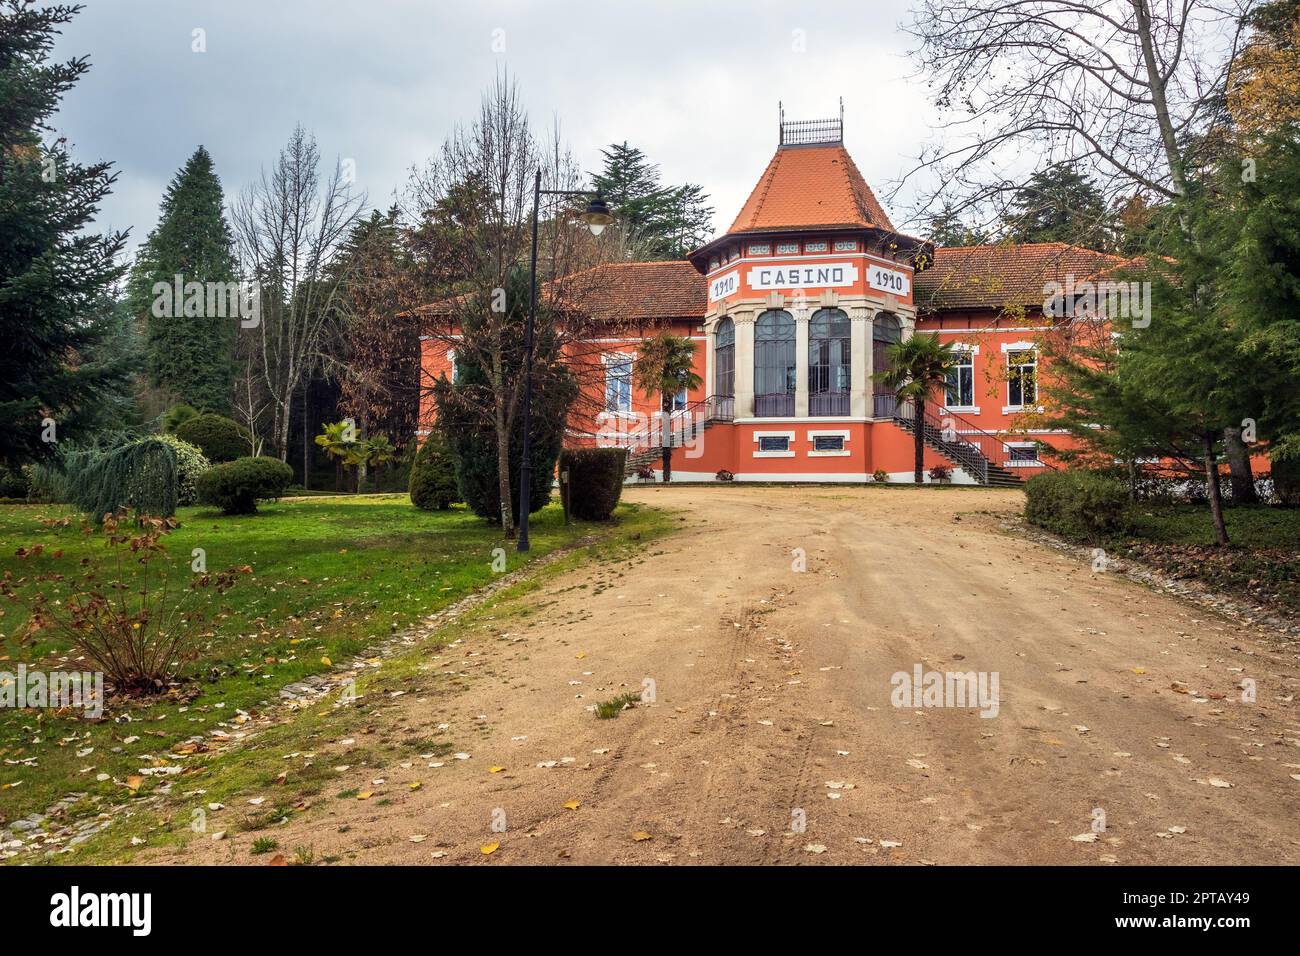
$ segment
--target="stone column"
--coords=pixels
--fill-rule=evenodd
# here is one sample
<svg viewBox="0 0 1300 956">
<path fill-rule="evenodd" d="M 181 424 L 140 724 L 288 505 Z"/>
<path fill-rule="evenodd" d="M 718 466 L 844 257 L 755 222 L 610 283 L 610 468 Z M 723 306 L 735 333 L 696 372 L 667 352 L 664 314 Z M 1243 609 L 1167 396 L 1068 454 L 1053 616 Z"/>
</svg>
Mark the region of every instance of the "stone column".
<svg viewBox="0 0 1300 956">
<path fill-rule="evenodd" d="M 873 382 L 871 377 L 873 357 L 872 348 L 872 310 L 867 307 L 854 307 L 849 310 L 851 334 L 850 415 L 856 418 L 870 417 L 872 413 L 872 398 Z"/>
<path fill-rule="evenodd" d="M 796 417 L 807 417 L 809 413 L 809 310 L 805 308 L 797 308 L 794 313 L 795 327 L 796 388 L 795 392 L 794 413 Z"/>
<path fill-rule="evenodd" d="M 748 418 L 753 416 L 754 382 L 754 346 L 755 316 L 753 312 L 746 310 L 731 313 L 735 330 L 735 416 Z"/>
</svg>

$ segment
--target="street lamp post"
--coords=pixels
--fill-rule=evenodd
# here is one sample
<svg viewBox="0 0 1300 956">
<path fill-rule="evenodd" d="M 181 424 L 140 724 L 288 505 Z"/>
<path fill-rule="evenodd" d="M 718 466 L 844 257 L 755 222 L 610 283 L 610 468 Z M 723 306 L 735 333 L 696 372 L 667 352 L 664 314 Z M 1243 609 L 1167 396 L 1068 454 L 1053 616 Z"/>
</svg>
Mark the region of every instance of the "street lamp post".
<svg viewBox="0 0 1300 956">
<path fill-rule="evenodd" d="M 599 194 L 580 190 L 545 190 L 541 188 L 542 175 L 540 167 L 535 174 L 534 202 L 531 232 L 529 307 L 526 320 L 525 337 L 522 454 L 520 478 L 517 553 L 530 551 L 529 532 L 529 519 L 532 470 L 531 461 L 531 414 L 535 316 L 537 293 L 538 228 L 540 199 L 542 195 L 573 196 L 586 196 L 591 197 L 584 212 L 578 215 L 595 237 L 613 220 L 606 203 Z"/>
</svg>

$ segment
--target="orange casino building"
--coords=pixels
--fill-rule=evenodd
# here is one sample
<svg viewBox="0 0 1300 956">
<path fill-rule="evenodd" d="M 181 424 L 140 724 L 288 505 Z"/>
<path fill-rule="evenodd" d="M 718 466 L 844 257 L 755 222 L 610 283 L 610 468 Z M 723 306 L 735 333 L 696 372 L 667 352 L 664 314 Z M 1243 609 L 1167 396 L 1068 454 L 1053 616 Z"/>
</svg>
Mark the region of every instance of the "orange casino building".
<svg viewBox="0 0 1300 956">
<path fill-rule="evenodd" d="M 677 397 L 672 418 L 674 481 L 714 481 L 723 470 L 739 481 L 864 482 L 882 470 L 893 481 L 912 481 L 914 443 L 910 409 L 898 409 L 892 395 L 873 380 L 890 344 L 917 333 L 932 333 L 955 345 L 963 359 L 927 415 L 925 469 L 947 465 L 954 483 L 1009 484 L 1048 466 L 1049 446 L 1062 447 L 1069 437 L 1036 425 L 1043 337 L 1057 331 L 1057 321 L 1044 312 L 1045 289 L 1052 283 L 1083 282 L 1121 266 L 1121 258 L 1060 243 L 940 248 L 897 231 L 842 144 L 842 120 L 782 122 L 779 146 L 729 230 L 680 261 L 613 263 L 590 270 L 590 316 L 609 316 L 612 333 L 598 342 L 604 393 L 571 418 L 567 443 L 628 445 L 630 477 L 643 467 L 659 471 L 658 397 L 637 393 L 630 378 L 638 343 L 666 328 L 694 340 L 701 386 Z M 426 381 L 452 368 L 446 343 L 424 339 L 422 361 Z M 428 395 L 421 409 L 423 423 L 434 419 Z"/>
</svg>

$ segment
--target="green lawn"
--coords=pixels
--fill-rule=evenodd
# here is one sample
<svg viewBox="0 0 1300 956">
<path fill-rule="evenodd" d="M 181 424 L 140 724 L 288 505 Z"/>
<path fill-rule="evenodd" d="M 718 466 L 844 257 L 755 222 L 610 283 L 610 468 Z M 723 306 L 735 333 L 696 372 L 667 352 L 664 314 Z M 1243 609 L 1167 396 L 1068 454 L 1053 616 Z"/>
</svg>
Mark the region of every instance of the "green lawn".
<svg viewBox="0 0 1300 956">
<path fill-rule="evenodd" d="M 180 527 L 166 538 L 169 564 L 181 577 L 188 575 L 192 548 L 204 548 L 210 572 L 233 565 L 253 567 L 223 599 L 215 632 L 197 647 L 198 659 L 186 667 L 186 678 L 174 696 L 114 709 L 101 721 L 49 711 L 2 709 L 0 717 L 0 820 L 13 820 L 78 790 L 116 801 L 134 796 L 122 782 L 152 759 L 164 758 L 174 744 L 278 698 L 278 689 L 339 661 L 493 580 L 493 549 L 505 546 L 508 571 L 523 561 L 492 527 L 461 508 L 441 513 L 414 510 L 405 495 L 309 499 L 262 506 L 255 517 L 224 517 L 203 507 L 180 509 Z M 43 544 L 47 553 L 63 550 L 57 562 L 72 578 L 82 557 L 104 548 L 102 537 L 84 537 L 76 523 L 66 528 L 45 527 L 39 521 L 71 513 L 61 506 L 0 505 L 0 570 L 21 578 L 32 566 L 14 555 L 17 548 Z M 31 669 L 91 669 L 66 657 L 68 647 L 43 633 L 25 646 L 13 640 L 27 617 L 22 606 L 0 599 L 0 671 L 14 672 L 21 661 Z M 532 560 L 591 533 L 609 536 L 654 522 L 653 513 L 622 505 L 619 525 L 564 524 L 557 505 L 532 516 Z M 165 779 L 148 777 L 138 791 L 144 793 Z"/>
<path fill-rule="evenodd" d="M 1260 505 L 1225 508 L 1225 522 L 1231 544 L 1227 549 L 1217 548 L 1209 509 L 1207 504 L 1139 504 L 1132 511 L 1137 533 L 1111 543 L 1108 547 L 1157 567 L 1175 577 L 1200 580 L 1213 587 L 1235 592 L 1294 611 L 1300 611 L 1300 510 Z"/>
</svg>

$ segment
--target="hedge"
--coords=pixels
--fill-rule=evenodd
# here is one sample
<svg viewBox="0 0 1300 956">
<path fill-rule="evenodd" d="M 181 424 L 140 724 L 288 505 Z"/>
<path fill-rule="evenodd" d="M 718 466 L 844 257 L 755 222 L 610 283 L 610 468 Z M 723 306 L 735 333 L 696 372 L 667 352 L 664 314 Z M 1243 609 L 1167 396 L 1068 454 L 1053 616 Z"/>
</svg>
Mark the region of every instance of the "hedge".
<svg viewBox="0 0 1300 956">
<path fill-rule="evenodd" d="M 1029 522 L 1074 540 L 1092 544 L 1132 532 L 1133 524 L 1126 485 L 1119 480 L 1085 470 L 1067 470 L 1041 474 L 1030 479 L 1025 486 L 1026 499 L 1025 516 Z"/>
<path fill-rule="evenodd" d="M 217 506 L 227 515 L 255 514 L 257 499 L 274 499 L 280 497 L 292 480 L 293 474 L 291 467 L 275 458 L 261 456 L 241 458 L 231 462 L 215 465 L 200 477 L 198 485 L 199 497 L 203 503 Z"/>
<path fill-rule="evenodd" d="M 560 456 L 560 472 L 568 470 L 570 514 L 584 520 L 608 520 L 620 500 L 625 474 L 627 450 L 622 448 L 565 449 Z"/>
<path fill-rule="evenodd" d="M 205 413 L 181 422 L 175 429 L 175 436 L 198 447 L 209 461 L 215 463 L 230 462 L 248 455 L 251 449 L 250 435 L 246 429 L 231 419 L 215 414 Z"/>
<path fill-rule="evenodd" d="M 448 446 L 438 437 L 430 436 L 421 446 L 411 467 L 408 489 L 413 505 L 422 510 L 446 510 L 454 503 L 462 500 L 457 485 L 455 460 Z"/>
</svg>

